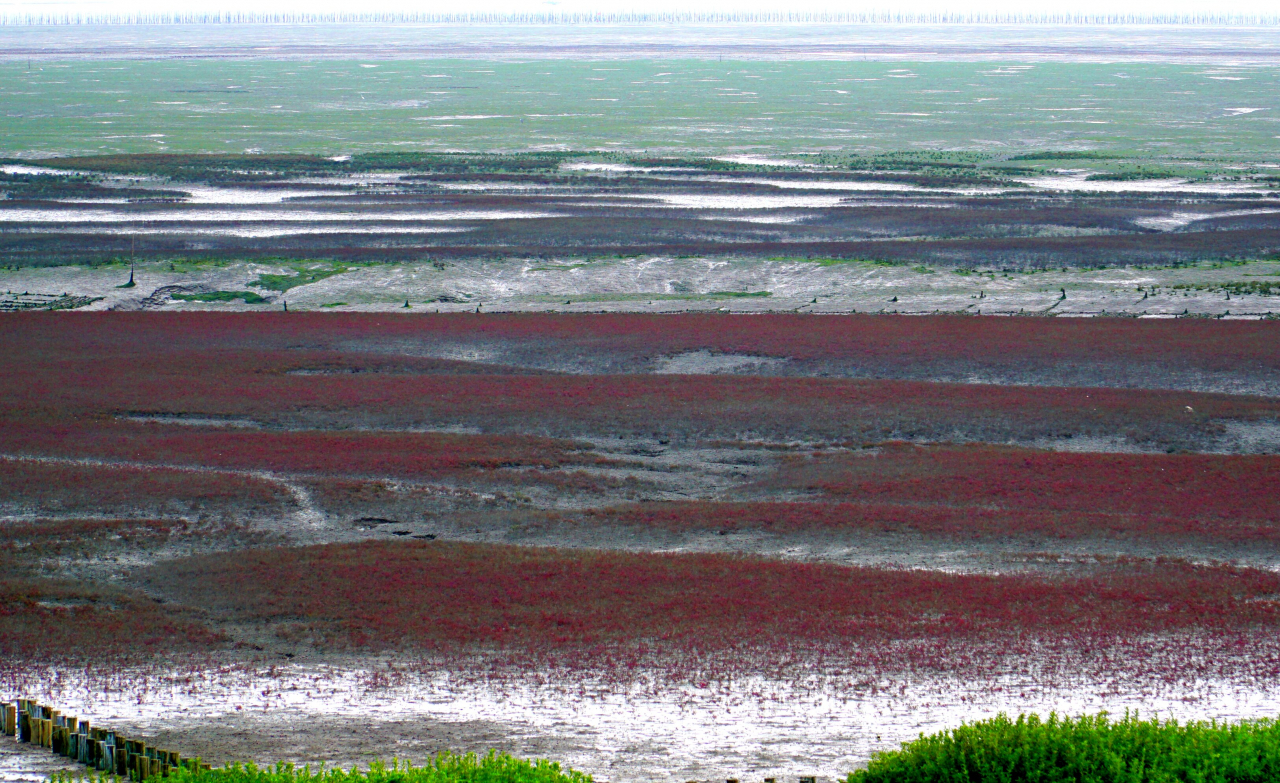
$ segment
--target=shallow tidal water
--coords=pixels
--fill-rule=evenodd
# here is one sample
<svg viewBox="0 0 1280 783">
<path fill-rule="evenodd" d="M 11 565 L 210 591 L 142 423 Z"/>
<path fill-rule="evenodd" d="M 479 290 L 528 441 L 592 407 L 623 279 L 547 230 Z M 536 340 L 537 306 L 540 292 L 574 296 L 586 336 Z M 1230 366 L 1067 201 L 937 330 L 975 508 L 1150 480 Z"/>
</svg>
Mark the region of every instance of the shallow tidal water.
<svg viewBox="0 0 1280 783">
<path fill-rule="evenodd" d="M 92 682 L 77 674 L 48 672 L 43 687 L 28 692 L 79 716 L 219 764 L 233 760 L 366 766 L 375 759 L 421 761 L 441 750 L 485 752 L 489 747 L 523 756 L 550 758 L 609 782 L 790 778 L 807 775 L 835 781 L 866 762 L 872 754 L 925 734 L 1003 713 L 1082 713 L 1138 711 L 1142 716 L 1230 720 L 1272 716 L 1280 707 L 1280 689 L 1274 684 L 1237 679 L 1145 684 L 1083 673 L 1074 681 L 1043 685 L 1032 671 L 973 679 L 943 675 L 900 677 L 852 690 L 815 679 L 784 682 L 759 677 L 699 685 L 619 687 L 585 679 L 575 683 L 512 679 L 497 681 L 471 680 L 446 671 L 388 674 L 382 663 L 368 667 L 307 665 L 234 667 L 200 673 L 159 671 Z M 44 752 L 0 738 L 0 781 L 38 781 L 62 765 Z"/>
</svg>

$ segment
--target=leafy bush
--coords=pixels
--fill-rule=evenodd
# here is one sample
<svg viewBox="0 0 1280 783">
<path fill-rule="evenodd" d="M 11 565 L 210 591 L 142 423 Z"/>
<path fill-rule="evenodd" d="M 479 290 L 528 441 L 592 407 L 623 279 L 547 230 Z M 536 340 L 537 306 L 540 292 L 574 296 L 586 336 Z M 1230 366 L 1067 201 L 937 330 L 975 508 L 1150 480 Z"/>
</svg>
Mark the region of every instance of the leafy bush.
<svg viewBox="0 0 1280 783">
<path fill-rule="evenodd" d="M 1178 781 L 1217 781 L 1243 783 L 1280 780 L 1280 722 L 1272 720 L 1249 721 L 1236 724 L 1142 720 L 1127 714 L 1123 720 L 1111 722 L 1105 714 L 1075 718 L 1021 716 L 1015 721 L 1004 715 L 905 743 L 901 750 L 877 754 L 866 770 L 853 772 L 847 783 L 983 783 L 987 781 L 1037 781 L 1041 783 L 1088 781 L 1092 783 L 1160 783 Z"/>
</svg>

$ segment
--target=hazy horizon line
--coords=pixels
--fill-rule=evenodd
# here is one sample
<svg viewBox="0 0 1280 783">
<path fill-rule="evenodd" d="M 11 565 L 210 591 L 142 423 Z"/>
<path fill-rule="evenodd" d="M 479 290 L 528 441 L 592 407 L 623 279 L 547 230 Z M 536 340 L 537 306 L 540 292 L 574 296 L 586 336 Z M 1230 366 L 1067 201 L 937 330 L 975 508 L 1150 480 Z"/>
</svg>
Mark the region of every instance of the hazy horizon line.
<svg viewBox="0 0 1280 783">
<path fill-rule="evenodd" d="M 1179 13 L 1157 14 L 1131 13 L 1102 14 L 1082 13 L 902 12 L 875 11 L 865 12 L 759 12 L 737 13 L 711 12 L 499 12 L 443 13 L 391 11 L 376 12 L 266 12 L 214 11 L 179 13 L 0 13 L 1 26 L 162 25 L 309 24 L 418 24 L 513 25 L 676 24 L 820 24 L 1110 26 L 1144 25 L 1165 26 L 1254 27 L 1280 25 L 1280 14 L 1212 13 Z"/>
</svg>

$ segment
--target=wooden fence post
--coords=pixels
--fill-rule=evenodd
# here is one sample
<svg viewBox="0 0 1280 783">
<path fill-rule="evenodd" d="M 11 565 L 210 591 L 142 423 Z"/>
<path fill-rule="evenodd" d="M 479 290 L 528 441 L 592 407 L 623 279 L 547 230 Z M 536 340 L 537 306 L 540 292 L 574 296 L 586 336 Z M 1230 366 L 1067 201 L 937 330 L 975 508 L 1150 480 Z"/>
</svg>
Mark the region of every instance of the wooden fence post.
<svg viewBox="0 0 1280 783">
<path fill-rule="evenodd" d="M 115 747 L 114 732 L 107 730 L 103 730 L 103 742 L 104 754 L 102 762 L 99 766 L 100 771 L 114 772 L 115 766 Z"/>
<path fill-rule="evenodd" d="M 17 699 L 12 702 L 0 704 L 0 730 L 20 741 L 47 748 L 53 753 L 67 757 L 98 771 L 123 778 L 130 778 L 140 783 L 150 778 L 168 777 L 176 768 L 185 767 L 193 771 L 211 770 L 210 765 L 183 758 L 178 752 L 149 747 L 143 742 L 126 738 L 109 729 L 92 727 L 88 720 L 81 720 L 30 699 Z"/>
<path fill-rule="evenodd" d="M 141 750 L 141 742 L 134 740 L 127 740 L 125 744 L 126 756 L 126 774 L 135 775 L 138 773 L 138 760 Z"/>
</svg>

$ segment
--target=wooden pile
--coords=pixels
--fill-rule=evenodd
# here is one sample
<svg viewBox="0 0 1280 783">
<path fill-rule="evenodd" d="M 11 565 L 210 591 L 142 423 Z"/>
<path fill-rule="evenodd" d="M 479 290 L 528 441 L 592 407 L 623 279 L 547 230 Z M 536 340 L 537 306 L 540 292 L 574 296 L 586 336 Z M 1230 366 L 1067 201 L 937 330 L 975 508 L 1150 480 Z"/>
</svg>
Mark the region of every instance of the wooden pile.
<svg viewBox="0 0 1280 783">
<path fill-rule="evenodd" d="M 180 766 L 193 770 L 211 768 L 195 759 L 182 759 L 177 752 L 154 748 L 141 741 L 126 738 L 109 729 L 92 727 L 89 722 L 62 714 L 57 710 L 28 699 L 18 699 L 13 702 L 3 704 L 3 733 L 21 742 L 46 748 L 57 754 L 79 762 L 93 769 L 129 778 L 136 781 L 168 776 L 172 770 Z"/>
</svg>

